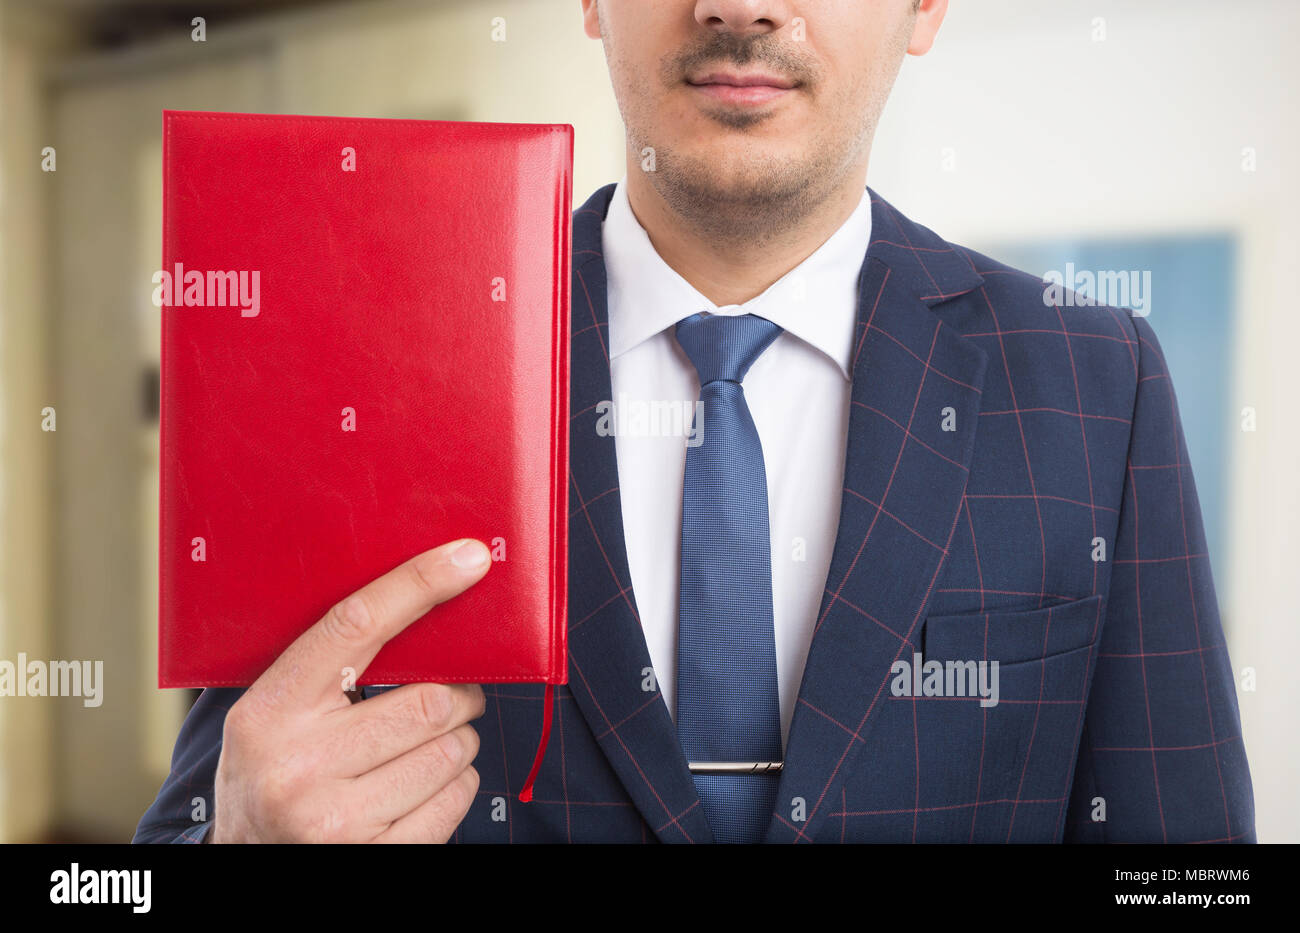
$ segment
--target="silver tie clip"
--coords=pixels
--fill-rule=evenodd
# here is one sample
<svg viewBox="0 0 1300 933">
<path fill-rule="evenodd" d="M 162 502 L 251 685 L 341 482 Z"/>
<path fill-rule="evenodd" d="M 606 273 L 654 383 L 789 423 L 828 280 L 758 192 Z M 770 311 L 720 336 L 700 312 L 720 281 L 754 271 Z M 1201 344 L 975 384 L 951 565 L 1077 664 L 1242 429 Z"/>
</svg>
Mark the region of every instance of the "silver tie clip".
<svg viewBox="0 0 1300 933">
<path fill-rule="evenodd" d="M 774 762 L 689 762 L 688 766 L 691 774 L 759 774 L 780 773 L 783 769 L 783 761 Z"/>
</svg>

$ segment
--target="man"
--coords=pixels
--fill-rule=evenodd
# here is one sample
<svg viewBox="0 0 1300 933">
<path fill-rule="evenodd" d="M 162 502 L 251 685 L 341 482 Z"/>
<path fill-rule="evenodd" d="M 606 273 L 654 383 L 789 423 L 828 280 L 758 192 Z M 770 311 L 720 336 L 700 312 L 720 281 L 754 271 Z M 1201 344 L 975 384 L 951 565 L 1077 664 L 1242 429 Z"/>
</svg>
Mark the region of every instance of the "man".
<svg viewBox="0 0 1300 933">
<path fill-rule="evenodd" d="M 207 689 L 178 739 L 171 775 L 140 825 L 136 840 L 840 842 L 857 841 L 1253 841 L 1252 796 L 1234 689 L 1173 389 L 1151 325 L 1117 308 L 1062 307 L 1037 279 L 943 240 L 865 188 L 871 137 L 904 55 L 927 52 L 946 12 L 946 0 L 582 0 L 586 33 L 602 40 L 627 131 L 627 177 L 595 193 L 574 215 L 569 621 L 571 682 L 554 697 L 555 732 L 529 804 L 514 800 L 532 755 L 542 687 L 406 685 L 350 704 L 333 672 L 365 666 L 388 637 L 488 573 L 484 546 L 460 540 L 416 557 L 338 605 L 246 691 Z M 612 406 L 687 402 L 692 431 L 610 430 Z M 211 803 L 211 820 L 193 822 L 196 798 Z"/>
</svg>

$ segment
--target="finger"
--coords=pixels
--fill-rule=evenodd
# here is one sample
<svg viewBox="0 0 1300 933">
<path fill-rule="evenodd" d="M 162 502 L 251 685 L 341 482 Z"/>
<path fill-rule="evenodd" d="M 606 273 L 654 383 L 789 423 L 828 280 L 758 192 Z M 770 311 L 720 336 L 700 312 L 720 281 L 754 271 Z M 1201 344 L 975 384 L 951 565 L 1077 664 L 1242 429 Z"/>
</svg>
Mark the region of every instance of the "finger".
<svg viewBox="0 0 1300 933">
<path fill-rule="evenodd" d="M 450 838 L 473 803 L 479 787 L 479 775 L 473 767 L 467 767 L 440 791 L 411 812 L 397 820 L 386 830 L 372 841 L 384 843 L 441 843 Z"/>
<path fill-rule="evenodd" d="M 249 690 L 274 704 L 288 704 L 299 710 L 307 703 L 347 704 L 342 691 L 342 672 L 348 667 L 361 674 L 386 642 L 437 605 L 453 598 L 483 577 L 491 562 L 485 545 L 473 539 L 458 539 L 408 560 L 336 604 L 321 620 L 292 643 Z"/>
<path fill-rule="evenodd" d="M 466 724 L 434 739 L 354 779 L 351 785 L 351 792 L 358 795 L 362 809 L 371 821 L 384 828 L 414 810 L 441 790 L 471 764 L 479 749 L 479 736 L 473 727 Z"/>
<path fill-rule="evenodd" d="M 337 773 L 352 776 L 360 776 L 482 715 L 485 708 L 485 699 L 481 686 L 474 684 L 440 684 L 416 683 L 403 686 L 331 713 L 329 717 L 331 755 L 337 766 Z"/>
</svg>

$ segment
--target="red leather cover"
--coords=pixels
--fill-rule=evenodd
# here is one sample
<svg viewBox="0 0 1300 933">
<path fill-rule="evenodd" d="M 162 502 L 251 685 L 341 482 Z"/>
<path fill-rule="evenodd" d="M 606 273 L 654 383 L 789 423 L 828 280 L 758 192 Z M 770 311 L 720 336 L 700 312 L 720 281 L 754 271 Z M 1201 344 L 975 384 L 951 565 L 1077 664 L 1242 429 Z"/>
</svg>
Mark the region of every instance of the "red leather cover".
<svg viewBox="0 0 1300 933">
<path fill-rule="evenodd" d="M 163 271 L 181 278 L 174 296 L 154 277 L 163 306 L 161 396 L 160 686 L 249 685 L 288 644 L 344 596 L 422 550 L 462 536 L 483 539 L 498 557 L 483 581 L 416 622 L 384 648 L 357 683 L 566 681 L 569 284 L 572 127 L 164 111 Z"/>
</svg>

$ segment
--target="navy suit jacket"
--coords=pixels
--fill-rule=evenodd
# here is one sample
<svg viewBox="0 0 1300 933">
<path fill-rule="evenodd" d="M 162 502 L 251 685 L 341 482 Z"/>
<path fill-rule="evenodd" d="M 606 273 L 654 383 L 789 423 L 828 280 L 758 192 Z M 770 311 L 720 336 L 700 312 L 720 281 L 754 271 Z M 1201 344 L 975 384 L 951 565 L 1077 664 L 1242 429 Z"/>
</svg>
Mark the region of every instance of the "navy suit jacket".
<svg viewBox="0 0 1300 933">
<path fill-rule="evenodd" d="M 1200 512 L 1173 388 L 1156 337 L 1146 319 L 1112 307 L 1053 307 L 1040 280 L 949 242 L 903 216 L 872 191 L 872 240 L 861 267 L 851 409 L 840 521 L 766 842 L 1242 842 L 1255 839 L 1252 790 Z M 597 403 L 611 398 L 602 226 L 613 185 L 600 189 L 573 215 L 569 622 L 570 681 L 554 697 L 555 730 L 530 804 L 516 800 L 534 751 L 544 694 L 541 685 L 486 685 L 487 712 L 479 721 L 481 790 L 455 836 L 461 842 L 711 842 L 712 837 L 664 701 L 654 684 L 626 561 L 614 438 L 596 433 Z M 191 820 L 195 797 L 205 798 L 209 815 L 225 713 L 242 691 L 208 688 L 197 701 L 178 736 L 170 776 L 138 827 L 137 842 L 198 841 L 208 825 Z M 891 667 L 916 652 L 928 659 L 999 660 L 999 704 L 981 707 L 978 697 L 895 696 Z"/>
</svg>

